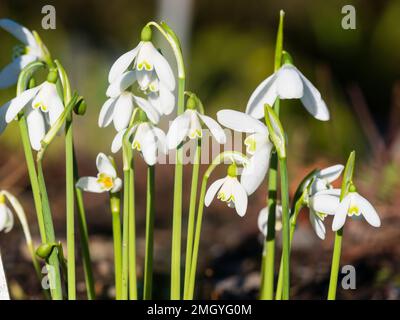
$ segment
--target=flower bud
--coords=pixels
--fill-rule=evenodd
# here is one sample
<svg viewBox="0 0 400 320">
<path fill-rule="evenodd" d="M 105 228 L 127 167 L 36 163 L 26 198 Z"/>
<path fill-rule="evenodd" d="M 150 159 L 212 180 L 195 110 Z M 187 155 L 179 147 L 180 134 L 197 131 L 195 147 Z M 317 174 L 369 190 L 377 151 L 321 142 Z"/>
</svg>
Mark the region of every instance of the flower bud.
<svg viewBox="0 0 400 320">
<path fill-rule="evenodd" d="M 74 110 L 75 114 L 80 115 L 82 115 L 81 116 L 85 114 L 87 109 L 87 104 L 84 98 L 82 97 L 80 97 L 76 104 L 74 106 Z"/>
<path fill-rule="evenodd" d="M 36 251 L 36 255 L 41 258 L 45 260 L 48 259 L 51 254 L 54 247 L 58 245 L 54 243 L 44 243 L 39 246 Z"/>
</svg>

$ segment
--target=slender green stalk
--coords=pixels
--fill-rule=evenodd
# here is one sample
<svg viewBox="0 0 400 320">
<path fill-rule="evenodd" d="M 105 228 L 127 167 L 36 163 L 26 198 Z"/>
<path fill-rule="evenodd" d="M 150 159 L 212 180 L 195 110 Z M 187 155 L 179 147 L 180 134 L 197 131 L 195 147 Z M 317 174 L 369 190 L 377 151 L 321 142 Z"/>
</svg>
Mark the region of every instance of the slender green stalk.
<svg viewBox="0 0 400 320">
<path fill-rule="evenodd" d="M 129 212 L 129 178 L 130 174 L 129 169 L 124 170 L 124 181 L 123 214 L 123 225 L 122 248 L 122 275 L 121 298 L 123 300 L 128 300 L 128 275 L 129 267 L 128 262 L 129 264 L 128 256 L 129 252 L 128 251 L 128 242 Z"/>
<path fill-rule="evenodd" d="M 90 255 L 89 242 L 88 230 L 84 205 L 82 192 L 80 188 L 75 187 L 75 193 L 78 212 L 78 223 L 80 238 L 80 242 L 81 252 L 83 260 L 83 265 L 85 277 L 85 281 L 88 300 L 95 300 L 95 294 L 93 274 Z M 78 168 L 76 159 L 75 152 L 73 153 L 74 167 L 74 186 L 79 178 Z"/>
<path fill-rule="evenodd" d="M 336 295 L 338 278 L 340 262 L 341 251 L 343 234 L 343 228 L 342 228 L 335 233 L 334 247 L 332 260 L 331 269 L 330 279 L 328 293 L 328 300 L 334 300 L 336 299 Z"/>
<path fill-rule="evenodd" d="M 114 250 L 114 265 L 115 277 L 116 299 L 121 301 L 122 293 L 122 248 L 121 231 L 120 208 L 120 192 L 116 193 L 110 193 L 110 206 L 112 217 L 113 236 Z"/>
<path fill-rule="evenodd" d="M 261 290 L 260 288 L 260 299 L 273 300 L 274 290 L 275 260 L 275 215 L 277 198 L 278 180 L 278 161 L 277 156 L 275 153 L 271 155 L 270 165 L 268 173 L 268 197 L 267 201 L 268 213 L 268 221 L 267 223 L 268 235 L 265 240 L 264 245 L 262 259 Z M 275 49 L 274 70 L 275 72 L 281 67 L 282 61 L 283 39 L 283 33 L 284 13 L 281 9 Z M 274 111 L 279 117 L 280 105 L 280 101 L 278 97 L 274 104 Z"/>
<path fill-rule="evenodd" d="M 201 139 L 197 139 L 197 145 L 194 160 L 192 175 L 191 189 L 190 200 L 188 221 L 187 234 L 186 258 L 185 263 L 184 293 L 184 299 L 188 299 L 187 298 L 190 276 L 191 264 L 193 245 L 195 214 L 197 198 L 198 178 L 200 166 L 201 150 Z"/>
<path fill-rule="evenodd" d="M 45 230 L 47 238 L 47 243 L 53 243 L 56 241 L 55 236 L 54 229 L 50 207 L 43 173 L 42 166 L 42 162 L 38 161 L 37 163 L 38 179 L 43 211 L 43 218 Z M 50 285 L 50 289 L 53 300 L 62 300 L 63 297 L 62 292 L 60 266 L 58 258 L 58 248 L 54 248 L 48 259 L 49 265 L 52 267 L 47 270 L 52 274 L 49 277 Z"/>
<path fill-rule="evenodd" d="M 289 270 L 290 262 L 290 229 L 289 222 L 290 224 L 289 209 L 289 195 L 288 182 L 287 167 L 286 158 L 279 159 L 281 182 L 281 188 L 282 210 L 282 243 L 283 277 L 283 292 L 282 296 L 284 300 L 289 300 L 290 276 L 290 268 Z"/>
<path fill-rule="evenodd" d="M 137 300 L 138 296 L 137 289 L 137 284 L 136 261 L 136 238 L 135 215 L 135 196 L 134 173 L 132 152 L 131 150 L 131 163 L 129 171 L 129 225 L 128 231 L 129 233 L 129 242 L 128 246 L 129 250 L 129 296 L 130 300 Z"/>
<path fill-rule="evenodd" d="M 143 300 L 150 300 L 152 297 L 152 288 L 153 272 L 154 238 L 154 213 L 155 177 L 155 166 L 148 166 L 147 171 L 147 186 L 146 209 L 146 241 L 145 258 L 144 281 L 144 287 Z"/>
<path fill-rule="evenodd" d="M 182 144 L 178 146 L 176 153 L 175 178 L 174 183 L 174 194 L 173 215 L 172 238 L 171 267 L 171 299 L 175 300 L 179 300 L 181 295 L 181 280 L 181 239 L 182 211 L 182 200 L 183 166 L 182 162 L 183 156 L 183 147 Z M 185 77 L 179 78 L 178 89 L 178 115 L 182 114 L 184 110 L 184 99 Z"/>
</svg>

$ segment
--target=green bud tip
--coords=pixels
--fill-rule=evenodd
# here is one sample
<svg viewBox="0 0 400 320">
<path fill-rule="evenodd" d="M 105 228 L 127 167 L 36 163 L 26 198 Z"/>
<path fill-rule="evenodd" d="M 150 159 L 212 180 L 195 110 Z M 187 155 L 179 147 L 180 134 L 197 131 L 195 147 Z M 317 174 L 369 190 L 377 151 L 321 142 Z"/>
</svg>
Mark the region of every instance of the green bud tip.
<svg viewBox="0 0 400 320">
<path fill-rule="evenodd" d="M 352 183 L 351 183 L 349 187 L 349 192 L 357 192 L 356 186 Z"/>
<path fill-rule="evenodd" d="M 190 96 L 187 101 L 186 104 L 186 109 L 190 109 L 192 110 L 196 109 L 197 103 L 196 99 L 192 96 Z"/>
<path fill-rule="evenodd" d="M 151 41 L 152 39 L 152 32 L 151 27 L 146 25 L 142 30 L 141 33 L 141 41 Z"/>
<path fill-rule="evenodd" d="M 235 163 L 234 163 L 230 165 L 229 166 L 227 172 L 229 177 L 237 177 L 237 167 Z"/>
<path fill-rule="evenodd" d="M 142 122 L 148 122 L 148 118 L 146 114 L 143 110 L 140 109 L 139 112 L 139 121 Z"/>
<path fill-rule="evenodd" d="M 282 60 L 283 64 L 292 64 L 293 66 L 293 59 L 291 55 L 286 51 L 283 51 L 282 54 Z"/>
<path fill-rule="evenodd" d="M 87 108 L 87 104 L 85 100 L 86 99 L 80 98 L 76 104 L 75 103 L 74 110 L 75 114 L 80 115 L 84 115 L 86 112 Z"/>
<path fill-rule="evenodd" d="M 50 255 L 53 249 L 56 245 L 57 244 L 53 244 L 46 243 L 42 244 L 37 248 L 36 253 L 37 256 L 43 259 L 47 259 Z"/>
<path fill-rule="evenodd" d="M 57 70 L 53 69 L 51 70 L 50 70 L 47 77 L 47 81 L 51 83 L 56 83 L 56 82 L 58 78 L 58 74 Z"/>
</svg>

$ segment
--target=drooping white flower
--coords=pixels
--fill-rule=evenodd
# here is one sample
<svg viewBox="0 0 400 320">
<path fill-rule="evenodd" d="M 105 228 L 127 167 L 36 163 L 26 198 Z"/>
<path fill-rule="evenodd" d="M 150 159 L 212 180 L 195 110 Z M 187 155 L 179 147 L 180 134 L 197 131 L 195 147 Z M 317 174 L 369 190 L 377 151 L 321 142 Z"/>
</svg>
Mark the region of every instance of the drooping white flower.
<svg viewBox="0 0 400 320">
<path fill-rule="evenodd" d="M 115 169 L 109 158 L 103 153 L 99 153 L 96 159 L 96 164 L 98 172 L 97 177 L 82 177 L 77 181 L 76 186 L 84 191 L 92 192 L 96 193 L 109 192 L 114 193 L 119 191 L 122 187 L 122 180 L 118 177 Z"/>
<path fill-rule="evenodd" d="M 257 224 L 260 232 L 266 237 L 268 232 L 268 225 L 269 211 L 268 207 L 264 207 L 259 213 Z M 279 232 L 282 228 L 282 206 L 280 205 L 276 205 L 275 212 L 276 217 L 275 226 L 275 230 Z"/>
<path fill-rule="evenodd" d="M 111 68 L 108 79 L 110 84 L 115 83 L 131 66 L 135 74 L 135 80 L 139 84 L 139 89 L 147 95 L 150 102 L 161 114 L 169 114 L 173 111 L 175 104 L 175 97 L 173 93 L 175 86 L 175 78 L 171 68 L 168 62 L 158 50 L 154 46 L 151 41 L 142 41 L 135 48 L 127 52 L 117 59 Z"/>
<path fill-rule="evenodd" d="M 129 140 L 131 141 L 131 145 L 133 149 L 139 151 L 142 155 L 146 163 L 150 166 L 156 164 L 159 153 L 163 154 L 167 154 L 167 150 L 166 137 L 164 132 L 149 121 L 141 121 L 140 123 L 135 125 L 129 130 L 128 135 Z M 127 130 L 128 129 L 124 129 L 117 133 L 112 143 L 111 150 L 114 153 L 118 152 L 121 148 L 123 143 L 123 138 Z"/>
<path fill-rule="evenodd" d="M 236 166 L 237 165 L 233 164 L 229 166 L 227 175 L 225 178 L 219 179 L 212 183 L 208 189 L 205 196 L 205 206 L 209 206 L 216 195 L 219 200 L 226 202 L 228 206 L 232 208 L 234 207 L 239 216 L 243 217 L 246 213 L 248 201 L 248 196 L 246 191 L 244 187 L 237 178 L 238 171 Z"/>
<path fill-rule="evenodd" d="M 331 189 L 329 190 L 321 191 L 319 192 L 311 198 L 310 204 L 316 212 L 320 212 L 329 215 L 334 215 L 332 230 L 336 231 L 342 228 L 345 222 L 347 216 L 355 218 L 364 217 L 369 224 L 375 227 L 379 227 L 381 223 L 378 214 L 370 202 L 355 191 L 350 189 L 350 191 L 340 203 L 340 189 Z"/>
<path fill-rule="evenodd" d="M 119 131 L 128 127 L 135 105 L 145 112 L 148 118 L 155 124 L 159 122 L 160 116 L 156 109 L 144 98 L 136 96 L 127 89 L 135 82 L 136 76 L 134 71 L 127 71 L 112 83 L 108 88 L 106 94 L 109 98 L 103 105 L 100 112 L 98 123 L 99 127 L 107 127 L 112 121 L 116 130 Z"/>
<path fill-rule="evenodd" d="M 22 44 L 14 48 L 13 61 L 0 71 L 0 88 L 6 88 L 16 83 L 20 72 L 25 66 L 32 62 L 42 58 L 43 54 L 39 45 L 32 34 L 28 29 L 9 19 L 0 19 L 0 27 L 8 32 L 18 39 Z"/>
<path fill-rule="evenodd" d="M 315 232 L 319 238 L 323 240 L 325 239 L 326 229 L 323 222 L 326 216 L 327 215 L 321 212 L 315 211 L 312 205 L 309 205 L 313 202 L 312 198 L 319 192 L 333 189 L 331 183 L 337 179 L 341 174 L 344 168 L 343 165 L 338 164 L 318 171 L 315 175 L 314 179 L 309 189 L 309 192 L 306 196 L 305 202 L 308 204 L 309 210 L 309 219 L 312 226 Z"/>
<path fill-rule="evenodd" d="M 62 101 L 57 92 L 56 85 L 48 81 L 46 81 L 39 85 L 25 91 L 10 101 L 5 116 L 5 121 L 8 123 L 15 119 L 22 110 L 26 116 L 30 141 L 31 145 L 34 150 L 40 150 L 41 146 L 41 141 L 45 135 L 48 126 L 52 126 L 63 112 L 64 106 Z"/>
<path fill-rule="evenodd" d="M 7 207 L 5 199 L 5 197 L 1 192 L 0 197 L 0 232 L 4 231 L 5 233 L 9 232 L 12 228 L 14 224 L 14 217 L 12 211 Z"/>
<path fill-rule="evenodd" d="M 250 134 L 244 141 L 248 153 L 252 156 L 248 164 L 245 166 L 241 175 L 241 182 L 250 196 L 260 185 L 264 179 L 269 167 L 270 155 L 273 146 L 270 140 L 267 126 L 262 122 L 247 114 L 238 111 L 230 110 L 222 110 L 217 113 L 218 122 L 226 127 L 236 131 Z"/>
<path fill-rule="evenodd" d="M 195 109 L 186 109 L 184 113 L 178 116 L 173 120 L 171 124 L 167 135 L 168 145 L 169 149 L 174 149 L 187 137 L 190 139 L 202 138 L 203 133 L 202 122 L 210 130 L 211 134 L 216 140 L 218 143 L 223 144 L 226 142 L 226 136 L 223 129 L 221 127 L 215 120 L 208 116 L 203 115 Z"/>
<path fill-rule="evenodd" d="M 304 106 L 309 113 L 319 120 L 326 121 L 330 119 L 329 111 L 320 93 L 308 79 L 293 65 L 286 63 L 277 71 L 262 82 L 255 90 L 252 94 L 247 104 L 246 113 L 247 113 L 258 119 L 264 117 L 264 103 L 272 106 L 277 98 L 284 99 L 301 99 Z"/>
</svg>

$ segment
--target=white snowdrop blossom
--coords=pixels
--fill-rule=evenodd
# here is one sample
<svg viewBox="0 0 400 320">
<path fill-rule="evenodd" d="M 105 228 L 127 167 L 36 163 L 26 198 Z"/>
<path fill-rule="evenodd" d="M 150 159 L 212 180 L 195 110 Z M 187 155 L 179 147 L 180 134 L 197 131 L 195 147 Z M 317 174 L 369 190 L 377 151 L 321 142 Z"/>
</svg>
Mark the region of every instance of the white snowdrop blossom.
<svg viewBox="0 0 400 320">
<path fill-rule="evenodd" d="M 277 98 L 284 99 L 301 99 L 304 106 L 309 113 L 319 120 L 326 121 L 330 119 L 329 111 L 319 91 L 314 86 L 296 67 L 291 64 L 286 63 L 277 71 L 262 82 L 255 90 L 252 94 L 247 104 L 246 113 L 247 113 L 258 119 L 264 117 L 264 103 L 272 106 Z"/>
<path fill-rule="evenodd" d="M 316 211 L 328 215 L 334 215 L 332 230 L 337 231 L 343 227 L 347 216 L 354 218 L 359 218 L 363 217 L 369 224 L 375 227 L 379 227 L 381 224 L 379 216 L 372 204 L 353 189 L 350 188 L 350 192 L 346 195 L 342 201 L 340 201 L 340 189 L 330 189 L 319 192 L 311 198 L 310 205 Z"/>
<path fill-rule="evenodd" d="M 310 187 L 309 192 L 304 200 L 308 204 L 309 210 L 309 216 L 310 222 L 315 232 L 319 238 L 323 240 L 325 239 L 326 229 L 324 225 L 324 221 L 326 214 L 317 211 L 309 204 L 313 202 L 312 199 L 317 193 L 323 191 L 333 189 L 331 183 L 337 179 L 341 174 L 344 168 L 343 165 L 338 164 L 318 171 L 315 176 L 313 181 Z"/>
<path fill-rule="evenodd" d="M 157 109 L 160 114 L 169 114 L 173 111 L 175 104 L 175 97 L 173 93 L 175 86 L 175 78 L 171 68 L 168 62 L 164 57 L 154 46 L 151 41 L 146 41 L 142 40 L 135 48 L 127 52 L 117 59 L 111 68 L 108 79 L 109 82 L 112 86 L 131 66 L 135 75 L 130 79 L 137 82 L 141 91 L 146 94 L 153 107 Z"/>
<path fill-rule="evenodd" d="M 166 136 L 164 132 L 149 121 L 142 121 L 134 126 L 128 130 L 128 136 L 131 142 L 132 149 L 139 151 L 143 157 L 146 163 L 150 166 L 156 164 L 159 153 L 163 154 L 167 154 L 167 149 Z M 111 150 L 114 153 L 118 152 L 121 148 L 123 143 L 123 138 L 125 134 L 128 129 L 124 129 L 117 133 L 112 143 Z"/>
<path fill-rule="evenodd" d="M 100 112 L 98 123 L 99 127 L 107 127 L 112 121 L 116 130 L 119 131 L 128 127 L 135 105 L 145 112 L 147 117 L 154 123 L 158 123 L 160 119 L 160 115 L 150 102 L 143 98 L 136 96 L 130 91 L 127 89 L 136 81 L 136 75 L 134 71 L 127 71 L 115 80 L 108 88 L 106 94 L 109 98 L 103 105 Z"/>
<path fill-rule="evenodd" d="M 244 141 L 247 153 L 252 155 L 248 164 L 244 168 L 241 175 L 241 182 L 249 195 L 255 192 L 255 191 L 263 181 L 269 167 L 270 156 L 273 145 L 270 140 L 267 126 L 262 122 L 247 114 L 237 111 L 225 109 L 218 112 L 217 117 L 219 123 L 226 127 L 236 131 L 250 134 Z"/>
<path fill-rule="evenodd" d="M 244 187 L 237 178 L 238 171 L 235 163 L 228 167 L 228 173 L 225 178 L 219 179 L 212 183 L 208 189 L 205 196 L 205 206 L 209 206 L 216 195 L 219 200 L 226 202 L 229 207 L 235 208 L 238 215 L 242 217 L 245 215 L 247 209 L 248 199 L 248 195 Z"/>
<path fill-rule="evenodd" d="M 9 232 L 12 228 L 14 224 L 14 217 L 12 211 L 10 210 L 6 204 L 6 200 L 4 195 L 2 194 L 4 193 L 0 193 L 0 232 L 4 231 L 5 233 Z"/>
<path fill-rule="evenodd" d="M 203 132 L 202 123 L 210 130 L 211 134 L 216 140 L 218 143 L 223 144 L 226 142 L 226 136 L 223 129 L 221 127 L 215 120 L 208 116 L 203 115 L 195 109 L 187 109 L 184 113 L 176 117 L 172 122 L 169 129 L 167 136 L 168 145 L 169 149 L 174 149 L 187 137 L 190 139 L 202 138 Z"/>
<path fill-rule="evenodd" d="M 26 116 L 29 136 L 31 145 L 34 150 L 40 150 L 41 146 L 41 142 L 49 126 L 53 125 L 62 113 L 64 109 L 63 103 L 57 92 L 56 84 L 46 81 L 39 85 L 25 91 L 20 94 L 0 109 L 6 108 L 5 115 L 5 121 L 8 123 L 15 119 L 19 113 L 23 111 Z"/>
<path fill-rule="evenodd" d="M 259 213 L 257 224 L 260 232 L 266 237 L 267 237 L 268 231 L 268 222 L 269 212 L 268 207 L 264 207 Z M 275 230 L 279 232 L 282 228 L 282 206 L 280 205 L 276 205 L 275 212 L 276 217 L 275 226 Z"/>
<path fill-rule="evenodd" d="M 96 164 L 98 172 L 97 177 L 82 177 L 77 181 L 76 186 L 84 191 L 96 193 L 110 192 L 113 193 L 118 192 L 122 187 L 122 181 L 118 176 L 115 168 L 108 157 L 103 153 L 99 153 L 96 159 Z"/>
<path fill-rule="evenodd" d="M 6 88 L 16 83 L 20 72 L 25 66 L 34 61 L 41 59 L 43 55 L 42 51 L 31 31 L 10 19 L 0 19 L 0 27 L 8 32 L 23 43 L 14 47 L 13 58 L 12 62 L 3 68 L 0 72 L 0 88 Z"/>
</svg>

